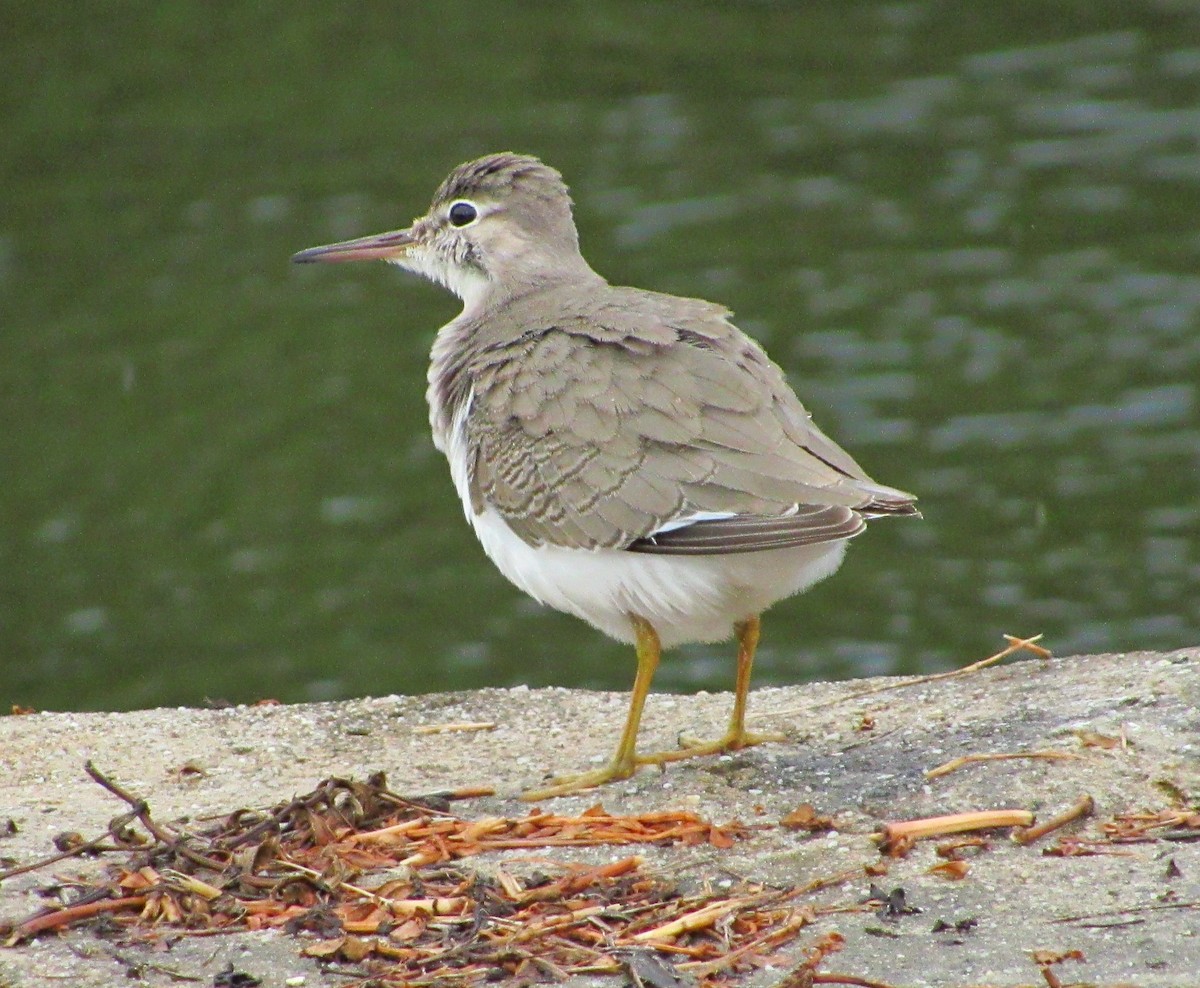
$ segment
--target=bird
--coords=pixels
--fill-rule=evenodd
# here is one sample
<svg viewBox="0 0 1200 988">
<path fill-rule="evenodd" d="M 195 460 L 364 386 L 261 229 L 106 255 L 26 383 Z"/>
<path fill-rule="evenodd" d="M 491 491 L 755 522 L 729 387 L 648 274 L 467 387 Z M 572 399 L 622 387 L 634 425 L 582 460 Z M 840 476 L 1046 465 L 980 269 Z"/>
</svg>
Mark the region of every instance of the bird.
<svg viewBox="0 0 1200 988">
<path fill-rule="evenodd" d="M 783 737 L 747 731 L 744 716 L 763 611 L 829 576 L 841 565 L 847 544 L 873 518 L 919 516 L 914 495 L 872 481 L 851 456 L 817 428 L 781 370 L 718 303 L 609 284 L 581 254 L 571 195 L 560 173 L 532 155 L 500 151 L 460 164 L 438 186 L 428 210 L 405 228 L 302 250 L 291 259 L 298 263 L 384 260 L 446 287 L 462 301 L 462 312 L 438 330 L 431 349 L 426 392 L 433 443 L 446 457 L 454 487 L 484 552 L 510 582 L 546 606 L 577 616 L 610 637 L 636 647 L 636 672 L 627 714 L 614 755 L 601 767 L 558 778 L 522 794 L 531 801 L 566 795 L 631 777 L 640 767 L 737 750 Z M 729 726 L 718 739 L 650 754 L 636 748 L 642 710 L 663 650 L 687 643 L 721 641 L 737 639 L 735 686 Z"/>
</svg>

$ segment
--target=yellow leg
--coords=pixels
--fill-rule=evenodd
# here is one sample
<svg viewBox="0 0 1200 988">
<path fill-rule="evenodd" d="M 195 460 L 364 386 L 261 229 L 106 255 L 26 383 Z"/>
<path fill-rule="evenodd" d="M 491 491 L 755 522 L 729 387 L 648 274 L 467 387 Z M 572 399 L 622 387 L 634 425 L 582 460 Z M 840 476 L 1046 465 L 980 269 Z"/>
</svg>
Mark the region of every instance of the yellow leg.
<svg viewBox="0 0 1200 988">
<path fill-rule="evenodd" d="M 644 704 L 661 657 L 661 646 L 657 632 L 647 620 L 631 614 L 636 637 L 637 671 L 625 725 L 613 759 L 605 767 L 576 775 L 557 778 L 547 787 L 522 793 L 521 799 L 532 801 L 568 794 L 598 786 L 607 782 L 630 778 L 643 760 L 636 755 L 636 742 Z"/>
<path fill-rule="evenodd" d="M 760 635 L 760 618 L 756 616 L 734 625 L 739 644 L 733 708 L 728 728 L 723 736 L 713 742 L 689 744 L 678 750 L 651 754 L 637 757 L 638 764 L 661 764 L 704 755 L 728 752 L 767 742 L 787 740 L 784 735 L 775 733 L 761 734 L 747 732 L 744 725 L 747 696 L 750 684 L 752 667 Z"/>
</svg>

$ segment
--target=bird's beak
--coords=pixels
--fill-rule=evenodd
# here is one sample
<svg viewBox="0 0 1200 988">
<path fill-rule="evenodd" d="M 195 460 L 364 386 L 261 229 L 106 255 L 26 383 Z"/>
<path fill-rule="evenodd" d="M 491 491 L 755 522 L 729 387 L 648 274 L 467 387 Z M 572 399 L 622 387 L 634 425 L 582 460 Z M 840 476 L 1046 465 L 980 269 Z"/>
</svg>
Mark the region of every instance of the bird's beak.
<svg viewBox="0 0 1200 988">
<path fill-rule="evenodd" d="M 309 248 L 293 255 L 291 261 L 297 263 L 328 262 L 339 262 L 376 259 L 395 260 L 405 256 L 415 241 L 411 230 L 406 229 L 367 236 L 337 243 Z"/>
</svg>

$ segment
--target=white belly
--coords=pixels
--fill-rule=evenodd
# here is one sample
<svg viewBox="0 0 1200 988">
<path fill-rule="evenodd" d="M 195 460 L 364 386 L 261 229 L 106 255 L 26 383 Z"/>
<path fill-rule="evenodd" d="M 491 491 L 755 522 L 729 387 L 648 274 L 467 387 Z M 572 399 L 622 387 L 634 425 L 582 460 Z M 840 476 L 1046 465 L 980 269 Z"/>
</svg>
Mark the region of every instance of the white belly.
<svg viewBox="0 0 1200 988">
<path fill-rule="evenodd" d="M 779 600 L 794 595 L 834 572 L 843 560 L 846 541 L 750 553 L 705 556 L 659 555 L 611 549 L 583 550 L 551 546 L 531 547 L 512 531 L 502 517 L 489 507 L 479 516 L 468 513 L 483 548 L 507 579 L 543 604 L 577 616 L 619 641 L 634 642 L 630 614 L 641 616 L 655 627 L 664 648 L 689 642 L 716 642 L 731 637 L 735 623 L 759 614 Z"/>
</svg>

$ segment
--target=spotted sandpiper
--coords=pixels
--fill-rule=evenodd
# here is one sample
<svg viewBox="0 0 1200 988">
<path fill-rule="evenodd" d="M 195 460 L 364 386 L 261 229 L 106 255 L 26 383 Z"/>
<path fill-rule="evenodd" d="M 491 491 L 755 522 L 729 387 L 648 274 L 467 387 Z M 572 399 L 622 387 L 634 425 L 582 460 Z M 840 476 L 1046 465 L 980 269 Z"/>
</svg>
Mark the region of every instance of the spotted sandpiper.
<svg viewBox="0 0 1200 988">
<path fill-rule="evenodd" d="M 438 331 L 432 350 L 427 393 L 434 444 L 446 455 L 457 494 L 485 552 L 510 581 L 542 603 L 577 616 L 612 637 L 636 645 L 637 669 L 628 714 L 615 754 L 605 767 L 558 779 L 525 797 L 539 800 L 630 777 L 639 766 L 740 749 L 775 737 L 747 732 L 744 711 L 763 610 L 834 573 L 850 540 L 874 517 L 917 515 L 914 496 L 873 482 L 851 457 L 817 428 L 778 368 L 756 343 L 731 324 L 729 310 L 710 302 L 611 285 L 591 268 L 580 252 L 571 199 L 560 173 L 531 156 L 498 152 L 458 166 L 440 185 L 427 212 L 405 229 L 304 250 L 292 257 L 297 263 L 383 259 L 436 281 L 460 297 L 464 311 Z M 728 729 L 718 740 L 646 755 L 635 750 L 641 714 L 662 649 L 689 642 L 715 642 L 737 635 L 736 691 Z"/>
</svg>

